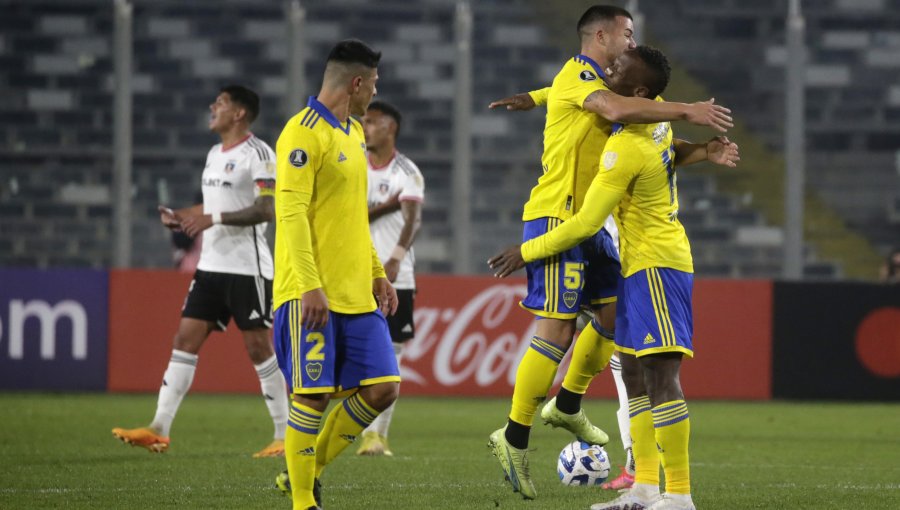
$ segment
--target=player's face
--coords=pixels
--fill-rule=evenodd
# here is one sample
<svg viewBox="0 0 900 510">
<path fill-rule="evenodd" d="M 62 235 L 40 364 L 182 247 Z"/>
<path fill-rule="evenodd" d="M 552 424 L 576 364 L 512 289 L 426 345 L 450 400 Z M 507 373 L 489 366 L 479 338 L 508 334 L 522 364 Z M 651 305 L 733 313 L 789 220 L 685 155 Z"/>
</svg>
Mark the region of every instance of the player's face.
<svg viewBox="0 0 900 510">
<path fill-rule="evenodd" d="M 367 111 L 363 119 L 363 124 L 365 135 L 367 148 L 371 150 L 376 150 L 383 146 L 388 140 L 392 131 L 391 127 L 393 120 L 390 116 L 384 115 L 381 111 L 372 109 Z"/>
<path fill-rule="evenodd" d="M 608 30 L 604 32 L 604 40 L 608 56 L 610 60 L 616 59 L 626 51 L 630 49 L 634 49 L 637 45 L 634 39 L 634 29 L 632 20 L 623 16 L 617 16 L 614 22 L 609 24 Z"/>
<path fill-rule="evenodd" d="M 208 124 L 209 129 L 214 132 L 222 132 L 227 130 L 237 120 L 238 108 L 236 104 L 232 102 L 230 95 L 224 92 L 219 94 L 214 102 L 209 106 L 210 110 L 210 114 Z"/>
<path fill-rule="evenodd" d="M 360 81 L 359 85 L 355 92 L 351 95 L 350 108 L 350 113 L 354 115 L 363 116 L 366 114 L 368 106 L 376 94 L 376 83 L 378 79 L 377 69 L 373 69 L 360 77 Z"/>
<path fill-rule="evenodd" d="M 607 70 L 607 84 L 612 91 L 622 96 L 631 97 L 636 95 L 635 92 L 640 85 L 638 81 L 641 73 L 640 64 L 630 52 L 625 52 L 613 61 L 613 63 Z"/>
</svg>

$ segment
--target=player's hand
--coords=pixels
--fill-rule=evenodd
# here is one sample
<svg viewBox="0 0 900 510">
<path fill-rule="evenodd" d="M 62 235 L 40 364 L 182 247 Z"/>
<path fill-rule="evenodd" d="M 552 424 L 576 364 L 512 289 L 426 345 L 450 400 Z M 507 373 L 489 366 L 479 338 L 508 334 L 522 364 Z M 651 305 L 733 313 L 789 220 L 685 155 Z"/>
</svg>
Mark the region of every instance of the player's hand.
<svg viewBox="0 0 900 510">
<path fill-rule="evenodd" d="M 160 213 L 160 219 L 162 224 L 167 228 L 177 231 L 181 229 L 181 224 L 182 218 L 174 211 L 172 209 L 162 205 L 158 205 L 158 210 Z"/>
<path fill-rule="evenodd" d="M 328 301 L 324 292 L 320 287 L 306 292 L 301 297 L 301 319 L 303 327 L 308 330 L 319 330 L 327 325 L 329 315 L 328 308 Z"/>
<path fill-rule="evenodd" d="M 398 299 L 396 291 L 387 278 L 377 278 L 373 280 L 373 292 L 377 299 L 381 312 L 386 316 L 395 314 L 398 307 Z"/>
<path fill-rule="evenodd" d="M 182 219 L 180 226 L 185 233 L 191 237 L 195 237 L 205 230 L 213 226 L 212 216 L 208 214 L 202 214 L 200 215 L 192 216 Z"/>
<path fill-rule="evenodd" d="M 733 120 L 730 114 L 731 110 L 720 105 L 715 105 L 715 98 L 711 98 L 710 100 L 702 102 L 695 102 L 690 105 L 687 113 L 686 120 L 692 124 L 708 126 L 725 133 L 729 128 L 733 127 Z"/>
<path fill-rule="evenodd" d="M 384 264 L 384 268 L 388 281 L 391 283 L 395 282 L 399 272 L 400 266 L 400 260 L 395 259 L 391 258 Z"/>
<path fill-rule="evenodd" d="M 494 276 L 498 278 L 504 278 L 515 271 L 524 267 L 525 262 L 521 254 L 521 245 L 512 245 L 503 252 L 489 259 L 488 262 L 489 267 L 495 271 Z"/>
<path fill-rule="evenodd" d="M 499 107 L 505 106 L 507 110 L 514 111 L 527 111 L 533 109 L 536 105 L 532 97 L 527 93 L 520 93 L 506 98 L 491 102 L 488 109 L 495 109 Z"/>
<path fill-rule="evenodd" d="M 738 144 L 731 142 L 726 136 L 717 136 L 707 142 L 707 158 L 710 162 L 721 165 L 735 168 L 740 160 Z"/>
</svg>

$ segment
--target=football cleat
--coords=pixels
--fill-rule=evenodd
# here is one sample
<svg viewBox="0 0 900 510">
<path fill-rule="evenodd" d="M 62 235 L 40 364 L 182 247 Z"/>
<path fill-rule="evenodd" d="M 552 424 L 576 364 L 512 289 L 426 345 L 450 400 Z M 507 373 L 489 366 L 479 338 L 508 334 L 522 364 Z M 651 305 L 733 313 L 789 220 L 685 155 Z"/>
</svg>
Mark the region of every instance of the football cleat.
<svg viewBox="0 0 900 510">
<path fill-rule="evenodd" d="M 367 431 L 362 434 L 362 441 L 360 446 L 356 453 L 357 455 L 370 456 L 393 456 L 392 452 L 389 448 L 387 438 L 373 431 Z"/>
<path fill-rule="evenodd" d="M 276 488 L 280 490 L 285 496 L 292 497 L 292 491 L 288 471 L 286 470 L 277 475 L 275 482 Z M 322 508 L 322 489 L 321 484 L 318 478 L 314 479 L 313 495 L 317 508 Z"/>
<path fill-rule="evenodd" d="M 691 498 L 690 495 L 682 495 L 664 494 L 661 499 L 648 508 L 648 510 L 696 510 Z"/>
<path fill-rule="evenodd" d="M 628 489 L 632 487 L 634 483 L 634 476 L 629 474 L 623 467 L 619 476 L 612 480 L 601 484 L 601 489 L 612 490 L 617 490 Z"/>
<path fill-rule="evenodd" d="M 489 437 L 488 445 L 491 449 L 494 456 L 499 460 L 507 481 L 512 485 L 514 491 L 519 493 L 526 499 L 534 499 L 537 494 L 530 476 L 527 454 L 527 449 L 520 449 L 512 447 L 505 438 L 506 426 L 493 432 Z"/>
<path fill-rule="evenodd" d="M 144 448 L 151 452 L 158 453 L 162 453 L 167 451 L 170 445 L 170 438 L 161 436 L 153 430 L 149 428 L 125 429 L 117 427 L 111 430 L 113 435 L 125 443 L 134 446 L 139 446 Z"/>
<path fill-rule="evenodd" d="M 659 494 L 648 495 L 634 487 L 633 488 L 620 491 L 620 496 L 612 501 L 594 504 L 589 508 L 592 510 L 648 510 L 662 498 Z"/>
<path fill-rule="evenodd" d="M 555 428 L 561 427 L 571 432 L 581 441 L 602 446 L 606 445 L 609 441 L 609 436 L 601 429 L 591 424 L 581 408 L 578 413 L 573 415 L 564 413 L 558 410 L 556 406 L 556 397 L 554 397 L 541 409 L 541 417 L 545 424 L 548 424 Z"/>
<path fill-rule="evenodd" d="M 263 449 L 253 455 L 253 458 L 280 457 L 283 457 L 285 452 L 284 441 L 276 439 L 274 440 L 268 445 Z"/>
</svg>

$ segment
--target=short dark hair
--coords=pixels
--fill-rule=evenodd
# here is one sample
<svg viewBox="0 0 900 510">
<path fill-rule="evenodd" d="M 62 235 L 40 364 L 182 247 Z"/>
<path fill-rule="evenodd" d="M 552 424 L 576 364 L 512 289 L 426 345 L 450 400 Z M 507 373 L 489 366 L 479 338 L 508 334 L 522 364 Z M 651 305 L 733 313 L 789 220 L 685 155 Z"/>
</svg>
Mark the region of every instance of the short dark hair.
<svg viewBox="0 0 900 510">
<path fill-rule="evenodd" d="M 402 116 L 399 110 L 392 105 L 383 101 L 373 101 L 368 105 L 368 110 L 375 110 L 381 112 L 381 113 L 390 117 L 394 120 L 397 126 L 396 135 L 399 135 L 400 128 L 401 126 Z"/>
<path fill-rule="evenodd" d="M 248 122 L 251 123 L 259 116 L 260 104 L 259 96 L 252 90 L 246 87 L 239 85 L 227 85 L 220 88 L 220 93 L 227 93 L 230 97 L 232 102 L 236 103 L 246 109 Z"/>
<path fill-rule="evenodd" d="M 654 47 L 645 45 L 641 45 L 636 47 L 634 51 L 643 62 L 648 71 L 647 80 L 645 84 L 649 90 L 649 98 L 654 98 L 663 93 L 667 86 L 670 79 L 671 72 L 671 68 L 667 58 L 661 51 Z"/>
<path fill-rule="evenodd" d="M 339 42 L 333 47 L 327 58 L 327 63 L 334 62 L 349 64 L 359 64 L 369 68 L 376 68 L 381 58 L 381 52 L 375 51 L 360 40 L 352 39 L 348 39 Z"/>
<path fill-rule="evenodd" d="M 621 16 L 633 20 L 632 16 L 629 11 L 620 7 L 609 5 L 593 5 L 586 10 L 578 21 L 577 27 L 577 31 L 580 37 L 584 36 L 583 31 L 585 27 L 598 21 L 614 21 L 616 17 Z"/>
</svg>

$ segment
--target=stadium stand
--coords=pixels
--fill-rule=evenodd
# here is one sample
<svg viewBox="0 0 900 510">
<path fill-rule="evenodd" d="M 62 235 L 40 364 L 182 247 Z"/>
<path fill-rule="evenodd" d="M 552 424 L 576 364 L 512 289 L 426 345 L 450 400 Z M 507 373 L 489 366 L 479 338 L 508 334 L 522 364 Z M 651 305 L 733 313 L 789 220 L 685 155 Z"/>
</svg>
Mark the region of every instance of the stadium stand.
<svg viewBox="0 0 900 510">
<path fill-rule="evenodd" d="M 4 15 L 0 23 L 0 81 L 9 92 L 0 99 L 0 156 L 5 160 L 0 185 L 0 266 L 109 266 L 111 262 L 112 8 L 105 0 L 0 0 Z M 196 192 L 206 151 L 217 139 L 206 131 L 207 107 L 221 84 L 243 82 L 261 93 L 262 113 L 253 132 L 273 144 L 292 105 L 285 105 L 285 30 L 283 4 L 235 0 L 190 3 L 164 0 L 134 3 L 134 267 L 167 267 L 170 263 L 168 233 L 157 224 L 156 204 L 186 205 Z M 306 2 L 307 76 L 320 76 L 320 58 L 338 38 L 359 37 L 384 52 L 378 95 L 401 108 L 406 118 L 399 146 L 418 163 L 428 183 L 423 228 L 416 246 L 420 271 L 450 271 L 453 65 L 453 0 L 433 0 L 412 4 L 395 0 L 373 3 L 350 1 Z M 474 26 L 473 183 L 474 261 L 480 261 L 521 237 L 520 209 L 540 171 L 542 115 L 488 112 L 489 100 L 547 84 L 569 53 L 555 47 L 528 0 L 473 2 Z M 780 141 L 778 47 L 771 34 L 780 31 L 782 1 L 768 1 L 774 10 L 741 7 L 741 2 L 672 2 L 648 12 L 648 28 L 678 57 L 698 53 L 702 58 L 680 58 L 777 151 Z M 883 135 L 884 129 L 900 127 L 900 89 L 877 86 L 873 78 L 859 91 L 831 81 L 842 74 L 822 71 L 822 82 L 810 91 L 811 150 L 808 167 L 819 176 L 811 183 L 854 224 L 873 226 L 877 208 L 887 226 L 888 208 L 899 217 L 896 175 L 889 172 L 900 138 Z M 707 276 L 770 277 L 780 275 L 781 233 L 739 195 L 721 193 L 713 174 L 685 171 L 679 173 L 682 218 L 694 243 L 698 273 Z M 888 43 L 900 45 L 898 33 L 837 29 L 844 2 L 826 2 L 810 29 L 810 43 L 820 43 L 822 65 L 844 66 L 849 77 L 861 70 L 839 62 L 842 54 L 867 55 L 857 66 L 894 78 L 899 64 L 878 49 Z M 772 64 L 757 74 L 747 61 L 714 59 L 729 47 L 751 47 Z M 840 266 L 819 261 L 812 246 L 808 250 L 807 276 L 840 277 Z M 703 45 L 704 33 L 729 37 L 718 45 Z M 306 93 L 314 93 L 319 83 L 307 83 Z M 824 150 L 845 148 L 839 156 Z M 673 16 L 692 22 L 671 23 Z"/>
</svg>

